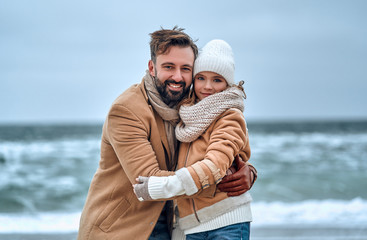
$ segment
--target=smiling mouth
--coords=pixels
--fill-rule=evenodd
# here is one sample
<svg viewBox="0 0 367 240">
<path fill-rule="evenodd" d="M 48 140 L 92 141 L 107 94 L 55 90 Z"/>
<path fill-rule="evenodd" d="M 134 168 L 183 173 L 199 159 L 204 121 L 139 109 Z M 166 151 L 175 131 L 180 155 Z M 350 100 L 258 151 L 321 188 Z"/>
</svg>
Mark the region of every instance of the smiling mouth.
<svg viewBox="0 0 367 240">
<path fill-rule="evenodd" d="M 184 83 L 178 83 L 170 81 L 171 82 L 167 82 L 166 84 L 171 91 L 181 91 L 183 89 L 184 85 Z"/>
</svg>

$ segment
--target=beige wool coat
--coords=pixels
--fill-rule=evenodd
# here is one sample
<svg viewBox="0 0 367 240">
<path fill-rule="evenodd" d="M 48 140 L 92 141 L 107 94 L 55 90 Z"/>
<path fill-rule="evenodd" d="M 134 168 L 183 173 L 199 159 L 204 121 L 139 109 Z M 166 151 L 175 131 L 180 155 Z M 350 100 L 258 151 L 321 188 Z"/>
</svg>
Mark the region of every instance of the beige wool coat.
<svg viewBox="0 0 367 240">
<path fill-rule="evenodd" d="M 78 240 L 95 240 L 148 239 L 165 204 L 165 201 L 140 202 L 134 194 L 132 185 L 138 176 L 166 176 L 175 174 L 167 171 L 166 161 L 171 158 L 163 121 L 150 104 L 146 93 L 144 81 L 140 84 L 133 85 L 115 100 L 104 123 L 101 144 L 101 156 L 98 168 L 92 180 L 84 208 L 81 216 Z"/>
</svg>

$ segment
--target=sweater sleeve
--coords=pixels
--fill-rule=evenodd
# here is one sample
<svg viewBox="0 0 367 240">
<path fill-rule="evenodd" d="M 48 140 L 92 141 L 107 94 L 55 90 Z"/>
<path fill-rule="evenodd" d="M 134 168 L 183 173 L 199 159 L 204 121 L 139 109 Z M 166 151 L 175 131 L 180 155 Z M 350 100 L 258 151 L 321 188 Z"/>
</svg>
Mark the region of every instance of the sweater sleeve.
<svg viewBox="0 0 367 240">
<path fill-rule="evenodd" d="M 182 168 L 176 172 L 176 175 L 164 177 L 155 177 L 153 176 L 149 178 L 148 186 L 148 190 L 149 194 L 152 199 L 162 199 L 169 198 L 186 194 L 187 195 L 191 195 L 197 192 L 198 190 L 190 174 L 186 168 Z"/>
</svg>

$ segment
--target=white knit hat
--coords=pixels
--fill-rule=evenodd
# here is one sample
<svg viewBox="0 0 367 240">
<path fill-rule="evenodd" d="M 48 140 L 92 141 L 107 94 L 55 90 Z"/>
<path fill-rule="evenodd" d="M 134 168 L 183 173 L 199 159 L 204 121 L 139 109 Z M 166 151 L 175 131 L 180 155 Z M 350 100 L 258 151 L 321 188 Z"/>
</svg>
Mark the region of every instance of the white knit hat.
<svg viewBox="0 0 367 240">
<path fill-rule="evenodd" d="M 194 67 L 194 77 L 198 72 L 209 71 L 214 72 L 224 77 L 229 85 L 234 84 L 234 70 L 235 72 L 234 59 L 232 49 L 230 45 L 226 42 L 222 40 L 214 39 L 216 40 L 212 40 L 205 45 L 200 52 L 195 62 Z"/>
</svg>

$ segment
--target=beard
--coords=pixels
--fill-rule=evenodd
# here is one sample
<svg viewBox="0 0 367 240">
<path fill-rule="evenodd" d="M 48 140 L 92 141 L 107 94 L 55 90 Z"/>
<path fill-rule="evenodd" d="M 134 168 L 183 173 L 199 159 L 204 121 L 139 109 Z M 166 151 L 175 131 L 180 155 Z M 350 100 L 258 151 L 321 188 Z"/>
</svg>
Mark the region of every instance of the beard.
<svg viewBox="0 0 367 240">
<path fill-rule="evenodd" d="M 190 89 L 190 87 L 186 87 L 186 83 L 184 81 L 180 82 L 179 83 L 171 79 L 167 79 L 166 81 L 162 82 L 155 76 L 154 78 L 156 86 L 157 89 L 163 101 L 169 106 L 174 106 L 178 104 L 188 93 Z M 168 85 L 169 83 L 180 84 L 182 85 L 182 90 L 178 91 L 172 91 L 168 89 Z"/>
</svg>

